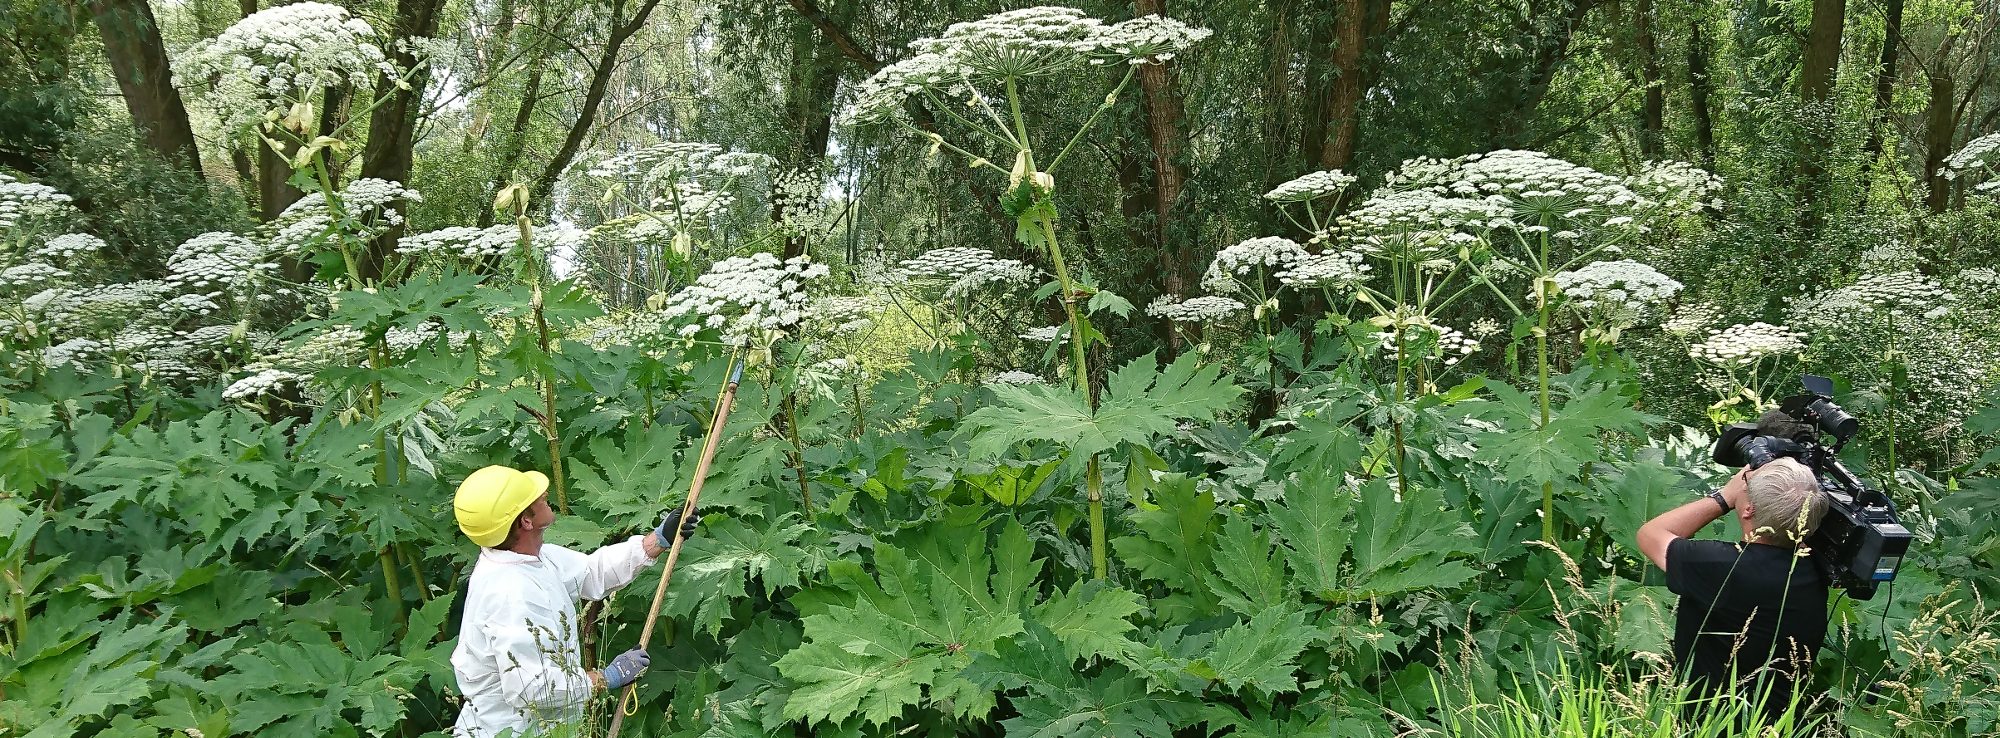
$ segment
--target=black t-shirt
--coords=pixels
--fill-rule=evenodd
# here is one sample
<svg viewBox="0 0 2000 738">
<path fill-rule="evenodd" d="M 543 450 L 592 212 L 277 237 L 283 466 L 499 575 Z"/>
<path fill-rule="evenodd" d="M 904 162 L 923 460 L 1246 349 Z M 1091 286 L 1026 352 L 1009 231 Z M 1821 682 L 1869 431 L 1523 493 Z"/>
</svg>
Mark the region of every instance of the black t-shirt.
<svg viewBox="0 0 2000 738">
<path fill-rule="evenodd" d="M 1668 588 L 1678 596 L 1674 643 L 1675 658 L 1697 695 L 1711 695 L 1734 683 L 1746 698 L 1764 692 L 1763 712 L 1773 718 L 1784 709 L 1799 678 L 1804 678 L 1825 639 L 1827 622 L 1827 585 L 1812 560 L 1797 556 L 1797 549 L 1762 544 L 1676 538 L 1668 544 L 1665 569 Z"/>
</svg>

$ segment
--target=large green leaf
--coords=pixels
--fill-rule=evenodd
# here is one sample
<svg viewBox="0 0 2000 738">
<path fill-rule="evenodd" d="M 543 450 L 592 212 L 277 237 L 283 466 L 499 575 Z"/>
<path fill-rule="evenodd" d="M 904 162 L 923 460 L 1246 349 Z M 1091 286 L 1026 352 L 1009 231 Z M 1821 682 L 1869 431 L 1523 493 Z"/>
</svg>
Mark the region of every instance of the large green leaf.
<svg viewBox="0 0 2000 738">
<path fill-rule="evenodd" d="M 1000 645 L 993 653 L 979 655 L 963 675 L 981 688 L 1011 692 L 1009 700 L 1019 715 L 1001 722 L 1007 738 L 1070 738 L 1074 737 L 1145 738 L 1169 735 L 1192 716 L 1193 704 L 1174 692 L 1148 692 L 1146 680 L 1130 674 L 1122 667 L 1112 664 L 1093 676 L 1080 675 L 1055 634 L 1033 623 L 1023 636 Z"/>
<path fill-rule="evenodd" d="M 1288 558 L 1294 571 L 1293 584 L 1306 594 L 1328 601 L 1344 601 L 1342 564 L 1351 532 L 1348 517 L 1353 504 L 1353 494 L 1348 490 L 1337 488 L 1309 488 L 1295 483 L 1287 485 L 1284 504 L 1271 506 L 1269 515 L 1290 550 Z"/>
<path fill-rule="evenodd" d="M 1298 668 L 1298 658 L 1307 646 L 1322 638 L 1321 630 L 1308 623 L 1308 612 L 1290 603 L 1271 606 L 1250 619 L 1222 631 L 1214 640 L 1212 652 L 1190 668 L 1233 689 L 1250 686 L 1269 694 L 1297 691 L 1298 683 L 1294 674 Z"/>
<path fill-rule="evenodd" d="M 1438 490 L 1420 487 L 1412 488 L 1404 499 L 1398 501 L 1387 483 L 1379 480 L 1363 488 L 1355 513 L 1360 535 L 1353 542 L 1353 576 L 1348 588 L 1350 598 L 1360 599 L 1424 589 L 1454 587 L 1477 574 L 1463 562 L 1446 560 L 1448 555 L 1468 551 L 1473 535 L 1472 528 L 1460 519 L 1457 512 L 1445 506 Z"/>
<path fill-rule="evenodd" d="M 974 454 L 988 457 L 999 456 L 1020 442 L 1051 441 L 1069 449 L 1073 464 L 1124 443 L 1146 444 L 1155 436 L 1173 434 L 1179 421 L 1207 422 L 1229 407 L 1242 390 L 1220 374 L 1218 365 L 1202 366 L 1188 353 L 1162 369 L 1151 355 L 1135 359 L 1109 376 L 1103 401 L 1094 413 L 1083 395 L 1072 385 L 993 386 L 996 403 L 974 411 L 964 420 Z"/>
<path fill-rule="evenodd" d="M 1552 407 L 1548 424 L 1542 424 L 1538 396 L 1495 382 L 1488 385 L 1495 403 L 1466 403 L 1472 413 L 1500 422 L 1503 429 L 1475 434 L 1474 439 L 1479 448 L 1474 458 L 1499 470 L 1505 480 L 1537 484 L 1573 478 L 1587 461 L 1597 459 L 1599 432 L 1609 430 L 1637 433 L 1658 418 L 1633 409 L 1625 398 L 1604 385 L 1584 386 L 1560 405 Z"/>
<path fill-rule="evenodd" d="M 1204 579 L 1210 568 L 1211 532 L 1216 516 L 1216 505 L 1212 495 L 1197 489 L 1193 480 L 1177 474 L 1163 474 L 1155 488 L 1156 509 L 1139 509 L 1127 516 L 1138 534 L 1113 539 L 1111 543 L 1121 561 L 1137 569 L 1142 578 L 1163 582 L 1179 595 L 1156 601 L 1153 607 L 1166 619 L 1177 622 L 1209 611 L 1215 600 Z"/>
<path fill-rule="evenodd" d="M 1223 605 L 1243 616 L 1253 616 L 1271 606 L 1291 600 L 1285 575 L 1284 549 L 1273 542 L 1267 531 L 1256 527 L 1243 517 L 1232 517 L 1223 526 L 1220 535 L 1216 537 L 1213 557 L 1215 568 L 1208 576 L 1211 587 Z"/>
<path fill-rule="evenodd" d="M 1014 571 L 1040 565 L 1032 561 L 1032 545 L 1018 525 L 1003 525 L 989 552 L 987 534 L 977 528 L 932 525 L 903 547 L 879 542 L 875 548 L 875 577 L 848 573 L 840 584 L 852 598 L 850 605 L 829 600 L 823 611 L 804 617 L 806 643 L 777 661 L 779 671 L 796 685 L 783 710 L 787 718 L 839 722 L 858 714 L 870 725 L 890 722 L 910 706 L 933 702 L 963 716 L 981 715 L 993 707 L 993 696 L 957 675 L 977 653 L 991 652 L 997 642 L 1022 630 L 1021 605 L 1034 594 L 1021 591 Z"/>
</svg>

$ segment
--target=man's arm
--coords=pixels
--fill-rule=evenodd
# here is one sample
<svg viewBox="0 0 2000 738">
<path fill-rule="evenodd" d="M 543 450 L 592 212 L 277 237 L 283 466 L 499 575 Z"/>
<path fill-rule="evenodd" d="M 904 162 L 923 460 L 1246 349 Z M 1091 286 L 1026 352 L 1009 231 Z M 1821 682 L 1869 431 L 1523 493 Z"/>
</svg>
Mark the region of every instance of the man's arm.
<svg viewBox="0 0 2000 738">
<path fill-rule="evenodd" d="M 1703 527 L 1726 514 L 1712 499 L 1703 498 L 1679 506 L 1648 521 L 1637 531 L 1636 542 L 1641 552 L 1659 568 L 1665 572 L 1667 551 L 1670 543 L 1677 538 L 1691 537 Z M 1733 510 L 1741 507 L 1747 489 L 1747 467 L 1732 477 L 1720 491 Z"/>
</svg>

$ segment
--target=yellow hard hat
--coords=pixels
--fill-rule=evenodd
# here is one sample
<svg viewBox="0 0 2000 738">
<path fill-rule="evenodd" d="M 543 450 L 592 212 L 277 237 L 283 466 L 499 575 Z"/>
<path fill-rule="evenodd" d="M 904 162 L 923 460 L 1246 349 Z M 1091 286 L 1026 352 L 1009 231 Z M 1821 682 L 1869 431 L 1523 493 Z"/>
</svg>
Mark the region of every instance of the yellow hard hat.
<svg viewBox="0 0 2000 738">
<path fill-rule="evenodd" d="M 536 471 L 524 471 L 493 464 L 473 472 L 458 486 L 454 501 L 455 515 L 460 528 L 472 541 L 482 547 L 492 547 L 504 541 L 510 528 L 520 514 L 544 494 L 549 484 L 548 476 Z"/>
</svg>

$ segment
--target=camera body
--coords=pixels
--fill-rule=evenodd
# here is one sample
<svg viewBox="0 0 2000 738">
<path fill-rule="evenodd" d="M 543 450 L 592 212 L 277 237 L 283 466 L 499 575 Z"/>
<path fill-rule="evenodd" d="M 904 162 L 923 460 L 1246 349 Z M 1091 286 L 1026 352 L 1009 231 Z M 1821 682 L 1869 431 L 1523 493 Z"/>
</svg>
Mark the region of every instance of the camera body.
<svg viewBox="0 0 2000 738">
<path fill-rule="evenodd" d="M 1863 483 L 1839 462 L 1837 453 L 1859 429 L 1859 421 L 1832 401 L 1833 382 L 1826 378 L 1806 374 L 1802 379 L 1805 392 L 1787 399 L 1757 422 L 1729 425 L 1715 445 L 1712 456 L 1716 463 L 1731 467 L 1759 467 L 1778 457 L 1791 457 L 1813 471 L 1828 502 L 1828 512 L 1817 529 L 1803 542 L 1831 586 L 1846 589 L 1854 599 L 1869 600 L 1881 583 L 1893 581 L 1913 536 L 1899 521 L 1894 503 L 1884 493 Z M 1832 445 L 1822 443 L 1822 437 L 1832 437 Z"/>
</svg>

